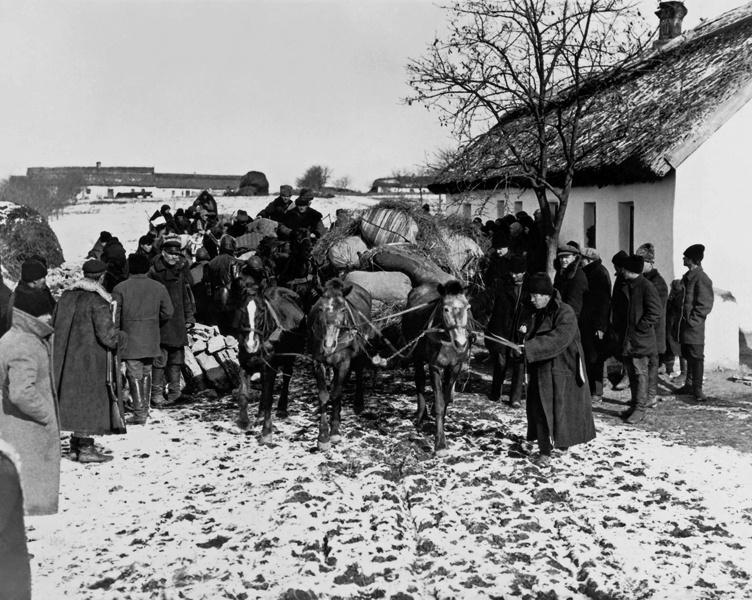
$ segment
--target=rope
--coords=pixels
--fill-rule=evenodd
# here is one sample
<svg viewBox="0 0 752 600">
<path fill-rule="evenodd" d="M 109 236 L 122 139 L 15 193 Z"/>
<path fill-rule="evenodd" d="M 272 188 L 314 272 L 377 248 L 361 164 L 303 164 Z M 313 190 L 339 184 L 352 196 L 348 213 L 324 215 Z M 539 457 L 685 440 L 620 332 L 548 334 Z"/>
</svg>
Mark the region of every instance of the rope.
<svg viewBox="0 0 752 600">
<path fill-rule="evenodd" d="M 430 306 L 430 303 L 423 303 L 411 308 L 400 311 L 396 313 L 372 319 L 373 323 L 393 318 L 419 310 L 428 306 Z"/>
</svg>

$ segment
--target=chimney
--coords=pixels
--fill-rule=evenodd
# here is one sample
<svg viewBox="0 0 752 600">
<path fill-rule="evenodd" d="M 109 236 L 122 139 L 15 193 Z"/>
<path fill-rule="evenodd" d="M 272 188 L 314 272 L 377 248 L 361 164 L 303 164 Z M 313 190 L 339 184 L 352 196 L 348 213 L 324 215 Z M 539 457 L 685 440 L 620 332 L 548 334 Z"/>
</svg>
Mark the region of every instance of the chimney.
<svg viewBox="0 0 752 600">
<path fill-rule="evenodd" d="M 101 161 L 97 161 L 96 164 L 96 169 L 99 169 L 101 166 Z"/>
<path fill-rule="evenodd" d="M 659 3 L 659 7 L 655 14 L 659 17 L 659 35 L 658 39 L 654 44 L 655 49 L 661 48 L 673 39 L 681 35 L 683 19 L 687 14 L 687 9 L 682 1 L 663 1 Z"/>
</svg>

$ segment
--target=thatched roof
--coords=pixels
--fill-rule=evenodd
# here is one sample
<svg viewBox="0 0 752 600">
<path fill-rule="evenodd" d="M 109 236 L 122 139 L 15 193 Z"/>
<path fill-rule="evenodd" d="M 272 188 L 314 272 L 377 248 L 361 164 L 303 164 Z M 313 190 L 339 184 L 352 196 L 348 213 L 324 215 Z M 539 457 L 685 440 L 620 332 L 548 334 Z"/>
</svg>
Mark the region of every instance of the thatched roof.
<svg viewBox="0 0 752 600">
<path fill-rule="evenodd" d="M 592 83 L 591 108 L 581 123 L 580 151 L 574 185 L 604 185 L 658 180 L 676 168 L 733 115 L 752 98 L 752 2 L 699 25 L 659 49 L 653 50 L 617 74 L 607 74 Z M 492 189 L 504 183 L 524 187 L 529 185 L 520 166 L 502 140 L 502 135 L 511 140 L 528 160 L 533 160 L 536 150 L 530 116 L 518 111 L 508 114 L 504 121 L 476 139 L 461 156 L 436 177 L 428 189 L 435 193 L 449 193 L 479 189 Z M 549 169 L 550 180 L 555 184 L 562 182 L 564 164 L 558 140 L 551 140 Z"/>
</svg>

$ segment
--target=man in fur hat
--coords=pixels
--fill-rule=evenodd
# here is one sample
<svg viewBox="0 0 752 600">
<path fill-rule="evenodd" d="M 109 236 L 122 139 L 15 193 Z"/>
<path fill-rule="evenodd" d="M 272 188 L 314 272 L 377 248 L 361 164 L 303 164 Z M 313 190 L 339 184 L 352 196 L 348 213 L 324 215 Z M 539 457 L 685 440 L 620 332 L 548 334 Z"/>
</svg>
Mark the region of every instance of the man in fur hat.
<svg viewBox="0 0 752 600">
<path fill-rule="evenodd" d="M 661 303 L 655 287 L 642 276 L 644 261 L 642 257 L 633 254 L 621 260 L 621 267 L 624 283 L 619 289 L 615 289 L 612 301 L 612 323 L 619 340 L 620 354 L 628 375 L 631 393 L 630 408 L 620 415 L 629 423 L 636 424 L 644 419 L 648 405 L 648 358 L 656 353 L 655 326 L 661 315 Z"/>
<path fill-rule="evenodd" d="M 688 269 L 682 279 L 684 290 L 684 298 L 679 331 L 679 340 L 681 344 L 681 355 L 687 362 L 687 378 L 685 384 L 677 393 L 693 395 L 696 401 L 703 401 L 708 400 L 703 391 L 705 322 L 712 309 L 714 301 L 713 282 L 702 269 L 702 262 L 704 258 L 705 246 L 701 244 L 694 244 L 686 249 L 683 256 L 683 264 Z"/>
<path fill-rule="evenodd" d="M 279 195 L 261 211 L 258 213 L 258 217 L 270 219 L 275 221 L 281 223 L 286 212 L 292 209 L 292 198 L 293 190 L 290 185 L 281 185 Z"/>
<path fill-rule="evenodd" d="M 99 453 L 95 448 L 92 435 L 114 434 L 111 423 L 111 406 L 107 386 L 107 370 L 113 367 L 107 362 L 108 352 L 125 346 L 126 335 L 114 325 L 111 309 L 112 298 L 102 285 L 106 269 L 105 263 L 97 259 L 90 259 L 83 264 L 84 279 L 75 283 L 62 294 L 53 318 L 54 335 L 54 382 L 58 391 L 61 429 L 73 431 L 71 442 L 71 453 L 76 454 L 79 462 L 86 463 L 106 462 L 113 457 Z"/>
<path fill-rule="evenodd" d="M 582 267 L 581 256 L 579 248 L 570 244 L 559 246 L 557 257 L 559 266 L 554 282 L 554 286 L 559 292 L 563 301 L 572 307 L 579 321 L 582 313 L 584 297 L 588 290 L 588 281 Z"/>
<path fill-rule="evenodd" d="M 644 261 L 643 275 L 655 288 L 658 294 L 661 306 L 661 315 L 655 326 L 656 344 L 656 352 L 649 357 L 648 366 L 648 409 L 656 406 L 658 400 L 657 393 L 658 371 L 660 364 L 659 356 L 666 352 L 666 306 L 668 298 L 668 287 L 664 279 L 655 267 L 655 246 L 651 243 L 645 243 L 636 250 L 635 254 L 642 257 Z"/>
<path fill-rule="evenodd" d="M 317 238 L 321 237 L 326 231 L 322 219 L 322 214 L 309 206 L 314 197 L 313 191 L 306 189 L 302 189 L 299 196 L 295 201 L 295 208 L 286 212 L 282 220 L 282 224 L 289 229 L 293 231 L 302 229 L 306 229 Z"/>
</svg>

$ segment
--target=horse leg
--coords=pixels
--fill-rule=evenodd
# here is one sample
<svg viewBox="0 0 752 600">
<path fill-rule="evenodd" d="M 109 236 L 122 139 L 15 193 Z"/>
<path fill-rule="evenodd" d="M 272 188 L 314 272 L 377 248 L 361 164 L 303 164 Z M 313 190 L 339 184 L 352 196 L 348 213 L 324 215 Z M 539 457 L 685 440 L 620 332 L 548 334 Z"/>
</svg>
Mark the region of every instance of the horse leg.
<svg viewBox="0 0 752 600">
<path fill-rule="evenodd" d="M 340 427 L 341 421 L 342 391 L 350 371 L 350 360 L 343 360 L 335 369 L 334 379 L 332 387 L 331 399 L 332 407 L 332 415 L 330 439 L 332 443 L 339 443 L 341 439 Z"/>
<path fill-rule="evenodd" d="M 365 361 L 360 357 L 354 365 L 355 377 L 355 389 L 354 410 L 355 414 L 362 414 L 364 407 L 364 375 Z"/>
<path fill-rule="evenodd" d="M 284 419 L 288 417 L 288 407 L 289 387 L 293 369 L 293 360 L 289 358 L 284 358 L 282 364 L 282 385 L 280 393 L 280 396 L 277 407 L 277 417 Z"/>
<path fill-rule="evenodd" d="M 263 416 L 263 420 L 262 431 L 260 440 L 262 444 L 271 443 L 272 439 L 272 418 L 271 413 L 273 402 L 273 395 L 274 383 L 276 374 L 274 369 L 268 365 L 264 365 L 262 372 L 262 388 L 260 406 Z"/>
<path fill-rule="evenodd" d="M 424 368 L 424 363 L 419 358 L 414 361 L 414 372 L 417 399 L 416 428 L 419 430 L 427 416 L 426 405 L 425 390 L 426 376 Z"/>
<path fill-rule="evenodd" d="M 238 423 L 241 429 L 245 430 L 249 428 L 250 422 L 248 414 L 248 408 L 250 388 L 249 376 L 245 368 L 241 366 L 239 374 L 240 383 L 238 391 L 239 414 L 238 419 Z"/>
<path fill-rule="evenodd" d="M 314 362 L 314 373 L 317 384 L 319 404 L 319 424 L 318 449 L 322 451 L 327 451 L 330 447 L 329 427 L 327 415 L 330 397 L 326 377 L 326 366 L 319 362 Z"/>
<path fill-rule="evenodd" d="M 444 387 L 444 379 L 441 367 L 435 366 L 431 366 L 432 383 L 434 391 L 434 414 L 436 422 L 435 441 L 434 451 L 436 455 L 441 455 L 446 453 L 446 442 L 444 428 L 444 421 L 446 406 L 446 399 Z"/>
</svg>

